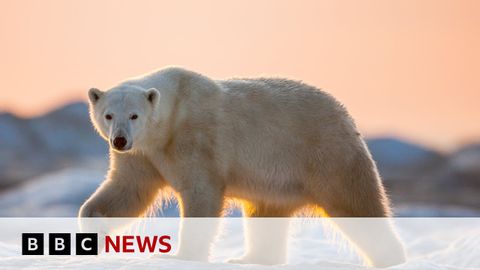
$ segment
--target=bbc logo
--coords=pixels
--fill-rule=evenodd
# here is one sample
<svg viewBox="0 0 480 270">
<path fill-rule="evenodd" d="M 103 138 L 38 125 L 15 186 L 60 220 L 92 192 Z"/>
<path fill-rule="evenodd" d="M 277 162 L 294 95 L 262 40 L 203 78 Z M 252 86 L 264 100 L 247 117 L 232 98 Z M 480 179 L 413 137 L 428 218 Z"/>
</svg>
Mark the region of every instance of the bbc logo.
<svg viewBox="0 0 480 270">
<path fill-rule="evenodd" d="M 48 233 L 48 255 L 71 255 L 71 233 Z M 75 233 L 75 255 L 98 255 L 98 233 Z M 44 233 L 22 233 L 22 255 L 44 255 Z"/>
</svg>

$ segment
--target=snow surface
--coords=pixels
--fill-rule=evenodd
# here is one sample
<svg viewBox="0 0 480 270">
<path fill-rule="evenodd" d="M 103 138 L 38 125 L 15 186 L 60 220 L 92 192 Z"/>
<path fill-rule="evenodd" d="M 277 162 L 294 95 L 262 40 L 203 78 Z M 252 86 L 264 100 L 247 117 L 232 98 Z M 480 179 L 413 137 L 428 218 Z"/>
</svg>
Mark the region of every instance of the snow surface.
<svg viewBox="0 0 480 270">
<path fill-rule="evenodd" d="M 47 216 L 66 217 L 75 217 L 81 204 L 93 193 L 103 180 L 107 170 L 107 166 L 105 162 L 92 160 L 91 163 L 76 167 L 62 170 L 47 174 L 36 178 L 15 189 L 0 194 L 0 217 L 43 217 Z"/>
<path fill-rule="evenodd" d="M 257 265 L 241 265 L 226 263 L 226 260 L 240 256 L 243 252 L 243 246 L 244 242 L 240 219 L 230 218 L 224 226 L 223 230 L 213 249 L 212 263 L 177 260 L 177 259 L 147 256 L 118 255 L 80 256 L 20 256 L 19 245 L 0 242 L 0 269 L 17 269 L 21 268 L 40 269 L 157 269 L 276 269 L 374 269 L 362 264 L 360 259 L 348 246 L 345 241 L 332 239 L 326 231 L 328 228 L 305 224 L 290 230 L 290 246 L 288 263 L 284 265 L 271 266 Z M 393 266 L 387 269 L 420 269 L 424 270 L 451 269 L 480 269 L 480 218 L 468 218 L 444 219 L 440 218 L 430 219 L 396 219 L 395 223 L 399 233 L 406 246 L 408 255 L 408 261 L 401 265 Z"/>
</svg>

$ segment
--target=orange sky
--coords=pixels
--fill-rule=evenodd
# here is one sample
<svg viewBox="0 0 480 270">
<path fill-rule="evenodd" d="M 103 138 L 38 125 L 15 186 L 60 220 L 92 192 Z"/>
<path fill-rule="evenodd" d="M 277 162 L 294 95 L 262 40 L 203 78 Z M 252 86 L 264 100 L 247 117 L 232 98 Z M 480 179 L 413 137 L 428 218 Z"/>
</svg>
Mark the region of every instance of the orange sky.
<svg viewBox="0 0 480 270">
<path fill-rule="evenodd" d="M 271 75 L 300 79 L 329 91 L 344 103 L 356 120 L 363 133 L 370 136 L 392 134 L 431 145 L 446 148 L 462 142 L 480 138 L 480 1 L 412 1 L 189 1 L 69 1 L 1 0 L 0 5 L 0 110 L 8 110 L 24 116 L 37 115 L 68 101 L 85 98 L 87 89 L 92 86 L 104 89 L 125 78 L 141 74 L 166 65 L 180 65 L 216 78 L 247 76 Z"/>
</svg>

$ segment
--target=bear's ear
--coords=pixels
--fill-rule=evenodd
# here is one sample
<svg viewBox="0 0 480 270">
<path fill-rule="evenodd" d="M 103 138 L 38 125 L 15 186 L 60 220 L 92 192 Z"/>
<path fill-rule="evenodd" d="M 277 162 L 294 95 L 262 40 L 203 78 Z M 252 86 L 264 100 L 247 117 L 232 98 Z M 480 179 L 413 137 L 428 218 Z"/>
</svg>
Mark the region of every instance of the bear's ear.
<svg viewBox="0 0 480 270">
<path fill-rule="evenodd" d="M 91 88 L 88 93 L 89 99 L 91 103 L 91 104 L 95 104 L 102 96 L 105 93 L 100 90 L 96 88 Z"/>
<path fill-rule="evenodd" d="M 157 89 L 153 88 L 151 88 L 147 90 L 145 94 L 148 101 L 152 104 L 156 104 L 160 97 L 160 93 Z"/>
</svg>

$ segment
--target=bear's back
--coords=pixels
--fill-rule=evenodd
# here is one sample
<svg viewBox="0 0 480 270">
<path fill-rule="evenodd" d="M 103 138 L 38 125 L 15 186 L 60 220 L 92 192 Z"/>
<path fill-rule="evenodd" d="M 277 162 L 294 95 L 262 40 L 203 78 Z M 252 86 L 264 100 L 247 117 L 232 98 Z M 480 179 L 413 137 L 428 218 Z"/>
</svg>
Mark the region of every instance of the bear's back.
<svg viewBox="0 0 480 270">
<path fill-rule="evenodd" d="M 301 124 L 311 124 L 326 125 L 330 122 L 335 120 L 351 122 L 351 118 L 342 104 L 338 102 L 335 98 L 326 92 L 302 82 L 281 78 L 236 78 L 217 82 L 225 94 L 224 103 L 225 108 L 229 111 L 243 111 L 244 114 L 248 111 L 275 117 L 271 119 L 273 121 L 283 116 Z"/>
<path fill-rule="evenodd" d="M 358 135 L 354 122 L 342 104 L 341 104 L 329 94 L 321 90 L 298 81 L 278 78 L 260 78 L 256 79 L 234 79 L 216 82 L 223 88 L 224 95 L 220 109 L 216 109 L 221 131 L 221 138 L 229 138 L 232 148 L 246 149 L 246 145 L 251 145 L 253 150 L 259 142 L 270 147 L 265 148 L 263 152 L 268 152 L 272 149 L 276 149 L 280 146 L 291 149 L 297 148 L 299 143 L 309 147 L 322 145 L 323 150 L 335 145 L 345 145 L 346 141 L 356 143 Z"/>
</svg>

